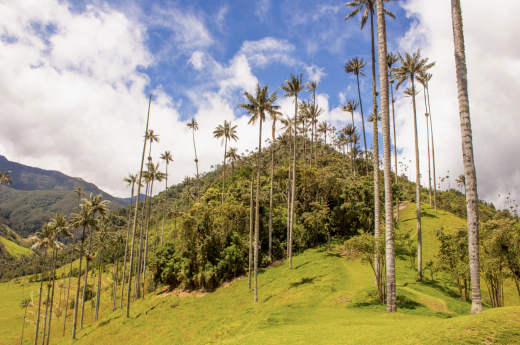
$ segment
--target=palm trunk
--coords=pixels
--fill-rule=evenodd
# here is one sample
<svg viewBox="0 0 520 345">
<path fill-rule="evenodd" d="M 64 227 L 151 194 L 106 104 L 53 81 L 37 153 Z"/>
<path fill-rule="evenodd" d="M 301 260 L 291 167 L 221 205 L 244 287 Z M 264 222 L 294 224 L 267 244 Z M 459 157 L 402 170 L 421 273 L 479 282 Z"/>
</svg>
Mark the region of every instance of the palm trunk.
<svg viewBox="0 0 520 345">
<path fill-rule="evenodd" d="M 135 285 L 136 283 L 135 291 L 136 295 L 135 298 L 138 298 L 140 293 L 140 287 L 142 264 L 143 245 L 144 239 L 143 240 L 144 226 L 145 222 L 146 218 L 145 218 L 147 202 L 148 200 L 149 182 L 147 182 L 145 193 L 145 201 L 144 199 L 141 215 L 141 223 L 139 237 L 140 237 L 139 242 L 139 248 L 138 261 L 136 265 L 136 275 L 135 273 L 136 278 Z"/>
<path fill-rule="evenodd" d="M 259 206 L 260 202 L 259 200 L 260 178 L 261 150 L 261 146 L 262 124 L 262 118 L 260 118 L 259 129 L 259 141 L 258 154 L 257 175 L 256 202 L 255 226 L 255 230 L 254 253 L 254 302 L 257 303 L 258 301 L 258 295 L 257 276 L 259 263 L 258 259 L 259 249 Z"/>
<path fill-rule="evenodd" d="M 57 261 L 57 257 L 58 253 L 56 248 L 56 255 L 55 253 L 56 258 L 55 258 L 52 270 L 52 279 L 53 277 L 52 284 L 52 293 L 50 303 L 49 318 L 49 322 L 47 334 L 47 345 L 49 345 L 50 334 L 52 318 L 53 304 L 54 295 L 55 289 L 55 280 Z M 60 296 L 61 298 L 61 293 Z"/>
<path fill-rule="evenodd" d="M 396 137 L 395 116 L 394 108 L 393 89 L 393 81 L 390 82 L 391 96 L 392 116 L 393 128 L 394 148 L 395 173 L 395 183 L 398 184 L 398 169 L 397 160 L 396 141 Z M 399 219 L 399 200 L 396 200 L 396 218 Z M 395 271 L 395 266 L 394 269 Z"/>
<path fill-rule="evenodd" d="M 144 144 L 142 156 L 141 168 L 139 178 L 136 205 L 134 216 L 133 234 L 132 241 L 130 262 L 129 271 L 129 279 L 127 297 L 126 318 L 130 317 L 129 316 L 130 307 L 131 285 L 132 276 L 131 274 L 132 270 L 134 249 L 135 238 L 135 234 L 137 223 L 137 218 L 138 214 L 137 209 L 139 202 L 140 197 L 140 193 L 142 174 L 144 163 L 145 154 L 146 146 L 146 140 L 144 140 Z M 148 130 L 151 101 L 151 94 L 150 96 L 149 107 L 146 128 L 145 134 Z"/>
<path fill-rule="evenodd" d="M 24 344 L 23 343 L 23 339 L 25 326 L 26 315 L 27 311 L 27 307 L 25 307 L 25 310 L 23 322 L 22 331 L 20 345 Z"/>
<path fill-rule="evenodd" d="M 286 255 L 288 258 L 289 254 L 289 250 L 290 232 L 290 213 L 291 191 L 291 155 L 290 157 L 291 149 L 291 136 L 289 136 L 289 142 L 288 163 L 288 173 L 287 194 L 287 242 Z"/>
<path fill-rule="evenodd" d="M 274 165 L 274 149 L 276 141 L 275 134 L 275 121 L 273 121 L 273 126 L 272 133 L 273 141 L 271 149 L 272 162 L 271 167 L 271 171 L 270 192 L 270 205 L 269 226 L 269 259 L 272 260 L 272 219 L 273 197 L 273 187 Z"/>
<path fill-rule="evenodd" d="M 434 192 L 434 207 L 435 213 L 437 213 L 436 192 L 436 175 L 435 164 L 434 145 L 433 132 L 432 117 L 429 98 L 429 90 L 428 83 L 426 83 L 426 87 L 428 103 L 429 116 L 430 120 L 431 141 L 432 145 L 432 153 L 433 173 L 433 178 L 434 184 L 433 182 Z"/>
<path fill-rule="evenodd" d="M 86 228 L 84 225 L 83 231 L 82 240 L 80 248 L 80 257 L 78 275 L 77 288 L 74 307 L 73 327 L 72 330 L 72 339 L 75 339 L 77 326 L 77 320 L 79 304 L 79 294 L 81 282 L 81 270 L 83 254 L 85 235 Z"/>
<path fill-rule="evenodd" d="M 292 269 L 292 250 L 293 240 L 294 218 L 295 201 L 296 181 L 296 144 L 297 130 L 296 126 L 297 122 L 296 121 L 297 115 L 298 97 L 295 93 L 295 109 L 294 134 L 295 132 L 294 141 L 294 146 L 293 150 L 294 154 L 293 159 L 293 179 L 292 183 L 291 212 L 290 228 L 289 249 L 289 268 Z"/>
<path fill-rule="evenodd" d="M 97 293 L 96 298 L 96 302 L 95 317 L 94 321 L 97 321 L 98 317 L 100 299 L 101 289 L 102 266 L 103 264 L 103 248 L 101 248 L 100 253 L 99 263 L 98 276 Z"/>
<path fill-rule="evenodd" d="M 47 333 L 46 334 L 47 326 L 47 318 L 50 301 L 50 290 L 51 286 L 50 279 L 52 277 L 49 277 L 49 280 L 47 284 L 48 292 L 47 290 L 46 306 L 45 311 L 44 322 L 42 340 L 41 344 L 44 345 Z M 55 250 L 53 249 L 51 262 L 50 267 L 50 273 L 52 276 L 55 257 Z"/>
<path fill-rule="evenodd" d="M 374 234 L 376 239 L 379 238 L 380 216 L 380 197 L 379 174 L 379 152 L 378 135 L 377 112 L 376 80 L 375 44 L 374 39 L 374 34 L 373 11 L 370 12 L 371 30 L 371 39 L 372 45 L 371 49 L 372 61 L 372 82 L 373 104 L 373 155 L 374 177 L 374 224 L 375 230 Z M 375 254 L 375 283 L 379 286 L 380 281 L 379 277 L 380 273 L 379 262 L 379 258 L 377 252 Z M 378 244 L 376 240 L 376 248 Z"/>
<path fill-rule="evenodd" d="M 429 133 L 429 129 L 428 118 L 426 118 L 427 130 L 427 139 L 428 157 L 428 167 L 429 185 L 429 199 L 430 207 L 432 204 L 431 185 L 431 181 L 430 162 L 430 151 L 429 138 L 430 134 Z"/>
<path fill-rule="evenodd" d="M 251 290 L 251 280 L 252 262 L 253 248 L 252 250 L 253 236 L 253 229 L 254 215 L 253 206 L 254 208 L 253 199 L 253 193 L 254 179 L 254 175 L 252 171 L 251 174 L 251 179 L 250 200 L 250 224 L 249 245 L 249 253 L 248 280 L 248 289 Z"/>
<path fill-rule="evenodd" d="M 163 213 L 162 226 L 161 241 L 160 243 L 162 248 L 163 244 L 164 233 L 165 217 L 165 202 L 163 205 Z M 165 179 L 166 183 L 165 196 L 165 198 L 167 193 L 168 187 L 167 188 L 168 167 L 168 163 L 167 161 L 166 168 L 166 175 Z"/>
<path fill-rule="evenodd" d="M 118 268 L 115 256 L 115 249 L 114 252 L 113 256 L 114 266 L 114 279 L 113 285 L 114 283 L 113 290 L 113 298 L 112 309 L 112 313 L 115 309 L 116 294 L 117 286 L 117 280 Z"/>
<path fill-rule="evenodd" d="M 149 200 L 147 219 L 145 247 L 144 249 L 143 270 L 143 277 L 142 284 L 143 288 L 142 297 L 144 300 L 145 290 L 145 286 L 147 259 L 148 248 L 149 230 L 149 226 L 151 207 L 151 200 L 153 193 L 153 187 L 154 181 L 152 178 L 152 181 L 150 191 L 150 202 Z"/>
<path fill-rule="evenodd" d="M 193 126 L 193 141 L 194 145 L 195 157 L 197 176 L 197 202 L 200 202 L 200 189 L 199 176 L 198 165 L 198 161 L 196 149 L 195 140 L 194 135 L 195 129 Z"/>
<path fill-rule="evenodd" d="M 129 208 L 128 222 L 127 235 L 125 245 L 125 250 L 124 261 L 123 266 L 124 266 L 123 270 L 122 283 L 121 293 L 120 308 L 124 307 L 123 306 L 124 287 L 125 283 L 126 265 L 127 259 L 128 245 L 130 230 L 130 219 L 132 212 L 132 206 L 134 191 L 134 183 L 132 183 L 131 201 L 130 210 Z M 141 182 L 142 181 L 137 182 L 140 184 Z"/>
<path fill-rule="evenodd" d="M 44 255 L 42 261 L 42 274 L 40 283 L 40 287 L 39 298 L 37 315 L 36 319 L 35 334 L 34 345 L 37 345 L 40 316 L 41 308 L 41 300 L 43 289 L 43 283 L 45 271 L 45 266 L 46 252 L 45 250 Z"/>
<path fill-rule="evenodd" d="M 422 240 L 421 221 L 420 198 L 420 180 L 419 157 L 418 137 L 417 126 L 416 109 L 415 94 L 414 94 L 412 98 L 413 105 L 414 121 L 414 129 L 415 147 L 416 169 L 416 206 L 417 228 L 418 255 L 418 279 L 422 281 Z M 413 94 L 415 91 L 414 77 L 412 75 L 411 79 Z"/>
<path fill-rule="evenodd" d="M 67 311 L 69 303 L 69 297 L 70 287 L 72 275 L 73 252 L 72 246 L 74 245 L 76 234 L 77 229 L 74 229 L 74 233 L 73 240 L 71 246 L 70 260 L 69 275 L 69 280 L 67 288 L 67 294 L 65 310 L 64 317 L 63 332 L 62 336 L 64 336 L 65 332 L 67 316 Z"/>
<path fill-rule="evenodd" d="M 84 316 L 84 309 L 85 304 L 86 292 L 88 280 L 88 271 L 90 259 L 89 261 L 88 257 L 86 261 L 85 274 L 84 283 L 82 297 L 82 308 L 80 320 L 80 328 L 82 328 Z M 93 235 L 92 230 L 89 237 L 89 245 L 88 254 L 91 255 L 91 253 L 92 237 Z"/>
<path fill-rule="evenodd" d="M 227 136 L 225 136 L 225 143 L 224 160 L 223 177 L 222 197 L 222 205 L 224 202 L 225 184 L 226 170 L 226 160 L 227 142 Z"/>
<path fill-rule="evenodd" d="M 479 269 L 479 247 L 478 206 L 477 183 L 473 152 L 471 124 L 467 82 L 467 73 L 462 18 L 460 0 L 451 0 L 455 55 L 457 79 L 460 121 L 466 186 L 467 186 L 466 196 L 468 233 L 469 243 L 470 269 L 472 296 L 472 303 L 471 314 L 476 314 L 482 312 Z"/>
<path fill-rule="evenodd" d="M 359 75 L 356 75 L 357 79 L 358 93 L 360 108 L 361 115 L 362 121 L 363 137 L 365 153 L 365 157 L 366 173 L 368 177 L 368 163 L 367 150 L 365 133 L 364 118 L 363 114 L 362 103 L 360 93 L 359 79 Z"/>
<path fill-rule="evenodd" d="M 387 42 L 386 37 L 386 26 L 383 0 L 377 0 L 376 6 L 377 12 L 378 42 L 378 46 L 380 86 L 380 92 L 383 144 L 383 160 L 385 195 L 385 220 L 386 230 L 385 234 L 386 246 L 386 286 L 387 312 L 396 312 L 396 296 L 395 263 L 394 233 L 393 224 L 393 206 L 392 187 L 391 164 L 390 122 L 388 88 Z M 392 96 L 392 109 L 393 107 L 393 94 Z M 394 148 L 395 146 L 395 137 L 394 139 Z"/>
</svg>

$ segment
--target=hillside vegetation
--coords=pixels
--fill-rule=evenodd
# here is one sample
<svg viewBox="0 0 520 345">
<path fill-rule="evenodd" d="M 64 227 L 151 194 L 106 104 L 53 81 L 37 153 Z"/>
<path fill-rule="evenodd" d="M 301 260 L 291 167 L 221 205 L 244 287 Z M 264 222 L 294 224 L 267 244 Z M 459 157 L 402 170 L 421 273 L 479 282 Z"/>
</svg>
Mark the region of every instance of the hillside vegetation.
<svg viewBox="0 0 520 345">
<path fill-rule="evenodd" d="M 287 263 L 265 269 L 259 275 L 259 305 L 252 305 L 252 292 L 247 289 L 247 277 L 241 277 L 209 293 L 193 290 L 171 290 L 162 286 L 142 300 L 133 303 L 130 318 L 126 320 L 122 311 L 111 312 L 112 267 L 108 266 L 103 278 L 100 317 L 98 322 L 92 323 L 93 315 L 90 300 L 86 304 L 84 328 L 79 331 L 76 343 L 85 344 L 97 343 L 158 344 L 281 344 L 296 343 L 321 344 L 421 344 L 427 342 L 433 344 L 512 344 L 520 335 L 520 305 L 514 286 L 505 286 L 505 308 L 490 309 L 486 303 L 484 312 L 475 316 L 468 316 L 472 302 L 460 300 L 455 282 L 447 274 L 437 273 L 433 282 L 428 278 L 420 282 L 415 280 L 416 270 L 411 269 L 407 257 L 402 256 L 397 259 L 398 313 L 386 314 L 386 307 L 377 303 L 377 294 L 371 269 L 357 261 L 349 261 L 338 251 L 327 251 L 326 245 L 308 250 L 293 258 L 293 269 L 289 271 Z M 17 306 L 18 300 L 32 292 L 36 298 L 39 283 L 13 284 L 7 293 L 7 283 L 0 286 L 8 301 L 0 307 L 0 323 L 10 327 L 2 327 L 0 343 L 19 343 L 23 312 Z M 435 257 L 439 244 L 435 236 L 435 230 L 443 226 L 446 232 L 452 232 L 460 226 L 465 226 L 465 221 L 442 209 L 435 215 L 432 208 L 423 204 L 423 236 L 425 261 Z M 61 338 L 63 317 L 53 321 L 51 343 L 70 344 L 70 323 L 65 337 Z M 410 203 L 401 213 L 403 227 L 413 227 L 415 206 Z M 25 343 L 32 343 L 34 328 L 30 325 L 26 330 Z M 335 239 L 332 246 L 340 245 L 343 240 Z M 88 282 L 93 284 L 96 278 L 90 277 Z M 483 283 L 484 302 L 487 294 Z M 69 322 L 73 312 L 69 309 Z"/>
</svg>

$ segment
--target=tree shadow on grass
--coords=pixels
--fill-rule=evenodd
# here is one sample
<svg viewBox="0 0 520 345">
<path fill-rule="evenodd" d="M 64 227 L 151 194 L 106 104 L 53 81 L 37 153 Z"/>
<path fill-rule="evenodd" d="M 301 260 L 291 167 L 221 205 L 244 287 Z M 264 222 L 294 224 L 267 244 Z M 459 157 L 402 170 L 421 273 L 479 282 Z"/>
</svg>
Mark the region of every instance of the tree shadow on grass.
<svg viewBox="0 0 520 345">
<path fill-rule="evenodd" d="M 308 264 L 309 263 L 311 262 L 309 261 L 306 262 L 294 268 L 294 270 L 295 270 L 303 266 Z"/>
<path fill-rule="evenodd" d="M 403 295 L 397 295 L 396 298 L 396 303 L 398 308 L 405 309 L 415 310 L 419 307 L 424 307 L 426 306 L 422 304 L 410 299 Z"/>
<path fill-rule="evenodd" d="M 336 252 L 327 252 L 327 256 L 332 256 L 340 258 L 341 257 L 340 253 Z"/>
<path fill-rule="evenodd" d="M 421 211 L 421 217 L 432 218 L 439 218 L 439 216 L 435 214 L 424 212 L 426 211 Z"/>
<path fill-rule="evenodd" d="M 291 283 L 290 286 L 293 287 L 297 287 L 306 284 L 314 284 L 314 280 L 319 277 L 314 277 L 310 278 L 301 278 L 303 279 L 299 282 Z"/>
</svg>

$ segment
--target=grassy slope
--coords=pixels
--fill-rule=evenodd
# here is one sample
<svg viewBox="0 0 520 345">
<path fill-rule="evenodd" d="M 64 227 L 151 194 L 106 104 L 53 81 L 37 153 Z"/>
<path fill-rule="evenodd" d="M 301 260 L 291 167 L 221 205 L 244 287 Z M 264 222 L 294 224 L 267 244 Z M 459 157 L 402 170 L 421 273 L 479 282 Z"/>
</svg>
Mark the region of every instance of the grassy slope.
<svg viewBox="0 0 520 345">
<path fill-rule="evenodd" d="M 0 236 L 0 241 L 4 244 L 6 249 L 11 255 L 15 256 L 19 256 L 23 254 L 27 255 L 31 255 L 34 253 L 29 249 L 21 246 L 7 239 Z"/>
<path fill-rule="evenodd" d="M 259 305 L 253 305 L 253 293 L 247 290 L 247 277 L 209 294 L 155 293 L 132 305 L 130 320 L 125 318 L 122 311 L 110 312 L 110 278 L 105 275 L 100 320 L 92 324 L 93 316 L 89 302 L 85 314 L 86 325 L 78 334 L 77 343 L 188 344 L 211 343 L 236 344 L 285 344 L 289 343 L 328 344 L 392 343 L 417 344 L 426 342 L 434 344 L 455 343 L 513 343 L 520 335 L 520 307 L 511 307 L 492 310 L 487 307 L 481 315 L 469 316 L 470 304 L 457 298 L 455 285 L 445 275 L 438 275 L 433 283 L 427 280 L 421 283 L 414 281 L 416 271 L 409 269 L 409 262 L 404 258 L 397 260 L 399 305 L 397 314 L 387 314 L 384 307 L 373 302 L 373 277 L 369 268 L 357 262 L 349 262 L 337 254 L 315 248 L 295 257 L 292 271 L 285 265 L 266 270 L 259 275 Z M 7 295 L 4 283 L 0 287 L 3 296 L 10 296 L 0 306 L 0 343 L 19 343 L 23 312 L 16 307 L 21 297 L 22 286 L 12 284 Z M 464 221 L 440 210 L 436 217 L 428 206 L 424 206 L 424 260 L 433 257 L 437 246 L 433 231 L 443 221 L 446 230 L 464 226 Z M 59 322 L 53 321 L 52 343 L 70 343 L 70 324 L 67 325 L 67 337 L 61 338 L 62 317 Z M 415 205 L 411 204 L 401 214 L 404 226 L 414 227 Z M 518 304 L 518 297 L 509 289 L 506 305 Z M 25 287 L 25 296 L 30 288 L 36 297 L 38 284 L 31 284 Z M 32 341 L 35 332 L 29 328 L 26 339 Z"/>
</svg>

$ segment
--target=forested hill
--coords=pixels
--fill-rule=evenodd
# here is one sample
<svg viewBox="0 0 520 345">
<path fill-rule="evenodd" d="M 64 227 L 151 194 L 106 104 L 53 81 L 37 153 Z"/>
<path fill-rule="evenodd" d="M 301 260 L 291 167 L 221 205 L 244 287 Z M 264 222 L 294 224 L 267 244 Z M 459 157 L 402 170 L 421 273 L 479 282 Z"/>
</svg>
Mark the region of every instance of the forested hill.
<svg viewBox="0 0 520 345">
<path fill-rule="evenodd" d="M 72 191 L 81 186 L 86 194 L 102 194 L 104 199 L 110 200 L 110 209 L 120 208 L 127 204 L 129 200 L 114 197 L 100 189 L 95 185 L 80 178 L 68 176 L 60 172 L 32 167 L 10 161 L 5 156 L 0 156 L 0 172 L 11 171 L 12 186 L 2 185 L 0 189 L 0 222 L 4 223 L 24 238 L 39 230 L 46 219 L 52 218 L 57 211 L 68 215 L 78 203 L 77 195 Z"/>
</svg>

